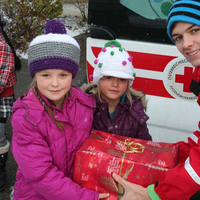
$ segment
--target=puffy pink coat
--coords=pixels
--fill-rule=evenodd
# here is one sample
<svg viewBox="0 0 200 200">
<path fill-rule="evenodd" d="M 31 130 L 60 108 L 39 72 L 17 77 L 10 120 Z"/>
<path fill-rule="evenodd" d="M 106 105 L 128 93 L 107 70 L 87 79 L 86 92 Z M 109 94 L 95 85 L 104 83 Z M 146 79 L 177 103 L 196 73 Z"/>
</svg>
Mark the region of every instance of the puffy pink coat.
<svg viewBox="0 0 200 200">
<path fill-rule="evenodd" d="M 62 111 L 51 105 L 53 108 L 53 115 L 55 120 L 59 120 L 65 122 L 66 125 L 64 130 L 60 131 L 52 121 L 42 105 L 31 88 L 28 93 L 22 96 L 14 103 L 12 119 L 11 119 L 13 130 L 12 148 L 11 150 L 18 165 L 18 168 L 16 176 L 16 183 L 14 187 L 14 200 L 98 200 L 98 193 L 81 187 L 73 182 L 72 179 L 74 160 L 75 154 L 89 134 L 92 124 L 93 116 L 92 103 L 92 99 L 85 95 L 80 89 L 71 86 L 71 97 L 65 99 Z M 43 96 L 44 103 L 50 105 L 47 99 Z"/>
</svg>

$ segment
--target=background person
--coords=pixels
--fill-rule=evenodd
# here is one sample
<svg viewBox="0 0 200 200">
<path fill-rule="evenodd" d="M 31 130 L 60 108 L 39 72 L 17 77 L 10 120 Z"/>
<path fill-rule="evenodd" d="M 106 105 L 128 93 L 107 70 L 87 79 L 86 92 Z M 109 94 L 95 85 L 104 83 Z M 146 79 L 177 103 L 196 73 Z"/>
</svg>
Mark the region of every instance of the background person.
<svg viewBox="0 0 200 200">
<path fill-rule="evenodd" d="M 6 166 L 10 144 L 8 140 L 6 140 L 6 123 L 7 119 L 11 116 L 12 112 L 12 107 L 15 99 L 14 98 L 14 84 L 15 84 L 17 80 L 16 75 L 16 71 L 19 71 L 21 68 L 21 62 L 19 58 L 18 58 L 12 45 L 4 29 L 5 23 L 0 19 L 0 191 L 4 190 L 6 187 Z"/>
</svg>

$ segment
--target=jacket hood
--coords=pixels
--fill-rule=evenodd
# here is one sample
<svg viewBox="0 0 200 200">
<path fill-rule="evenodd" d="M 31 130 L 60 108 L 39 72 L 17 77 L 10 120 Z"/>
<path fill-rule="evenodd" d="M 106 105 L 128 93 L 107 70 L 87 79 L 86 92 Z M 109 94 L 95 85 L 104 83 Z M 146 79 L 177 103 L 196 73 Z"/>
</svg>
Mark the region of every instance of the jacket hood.
<svg viewBox="0 0 200 200">
<path fill-rule="evenodd" d="M 33 91 L 33 89 L 31 88 L 28 93 L 25 94 L 20 96 L 15 102 L 13 105 L 13 114 L 20 110 L 25 110 L 24 117 L 33 124 L 36 125 L 41 121 L 42 117 L 42 113 L 44 110 L 44 108 L 39 100 Z"/>
<path fill-rule="evenodd" d="M 145 110 L 147 109 L 147 103 L 148 101 L 146 100 L 146 96 L 142 91 L 138 91 L 131 87 L 130 88 L 130 92 L 134 99 L 139 99 L 142 105 Z M 90 84 L 84 84 L 81 86 L 81 90 L 82 89 L 84 93 L 89 94 L 89 93 L 93 93 L 95 88 L 98 86 L 92 83 L 88 83 Z"/>
</svg>

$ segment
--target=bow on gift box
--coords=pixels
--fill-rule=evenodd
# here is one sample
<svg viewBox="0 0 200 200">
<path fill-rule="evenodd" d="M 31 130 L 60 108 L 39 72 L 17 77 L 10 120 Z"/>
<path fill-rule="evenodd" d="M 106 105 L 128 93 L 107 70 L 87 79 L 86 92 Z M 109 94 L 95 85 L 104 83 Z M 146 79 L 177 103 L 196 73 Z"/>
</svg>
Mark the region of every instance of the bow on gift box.
<svg viewBox="0 0 200 200">
<path fill-rule="evenodd" d="M 131 138 L 127 139 L 126 138 L 125 142 L 121 141 L 117 141 L 117 144 L 122 147 L 122 148 L 124 152 L 122 159 L 122 163 L 121 163 L 119 175 L 121 176 L 121 172 L 123 167 L 124 159 L 126 155 L 126 153 L 143 153 L 145 148 L 143 145 L 134 141 L 131 141 Z M 123 186 L 119 184 L 118 185 L 118 200 L 120 200 L 122 198 L 123 194 Z M 123 178 L 126 180 L 128 176 L 128 175 L 132 170 L 134 166 L 134 162 L 132 166 L 124 175 Z"/>
<path fill-rule="evenodd" d="M 126 138 L 125 142 L 121 141 L 117 141 L 117 144 L 121 146 L 123 146 L 121 145 L 125 146 L 125 152 L 124 150 L 125 155 L 127 153 L 143 153 L 145 148 L 143 145 L 134 141 L 130 142 L 131 138 L 127 139 Z M 126 150 L 128 149 L 129 151 Z"/>
</svg>

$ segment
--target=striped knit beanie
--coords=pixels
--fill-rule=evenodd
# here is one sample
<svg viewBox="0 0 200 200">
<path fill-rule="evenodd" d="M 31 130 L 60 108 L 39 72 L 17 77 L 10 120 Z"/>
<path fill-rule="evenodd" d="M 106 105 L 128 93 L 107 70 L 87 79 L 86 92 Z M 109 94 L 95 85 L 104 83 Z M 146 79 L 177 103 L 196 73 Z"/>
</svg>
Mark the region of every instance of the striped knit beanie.
<svg viewBox="0 0 200 200">
<path fill-rule="evenodd" d="M 79 69 L 80 51 L 80 47 L 76 40 L 68 35 L 64 24 L 54 19 L 49 21 L 48 21 L 45 27 L 45 34 L 38 36 L 30 43 L 28 52 L 28 56 L 29 72 L 32 79 L 35 73 L 43 70 L 52 69 L 62 69 L 72 73 L 72 77 L 75 78 L 77 74 Z"/>
<path fill-rule="evenodd" d="M 172 27 L 174 23 L 182 21 L 182 22 L 186 22 L 200 26 L 200 0 L 177 0 L 172 6 L 169 12 L 167 22 L 167 32 L 171 40 L 174 42 L 174 41 L 172 38 L 171 31 L 172 33 Z"/>
<path fill-rule="evenodd" d="M 134 72 L 134 68 L 132 64 L 132 56 L 129 55 L 126 50 L 122 48 L 120 43 L 114 40 L 107 42 L 102 49 L 98 56 L 94 61 L 95 67 L 93 73 L 93 83 L 97 85 L 100 79 L 104 76 L 111 76 L 120 78 L 129 79 L 129 84 L 132 85 L 134 78 L 135 74 Z"/>
</svg>

